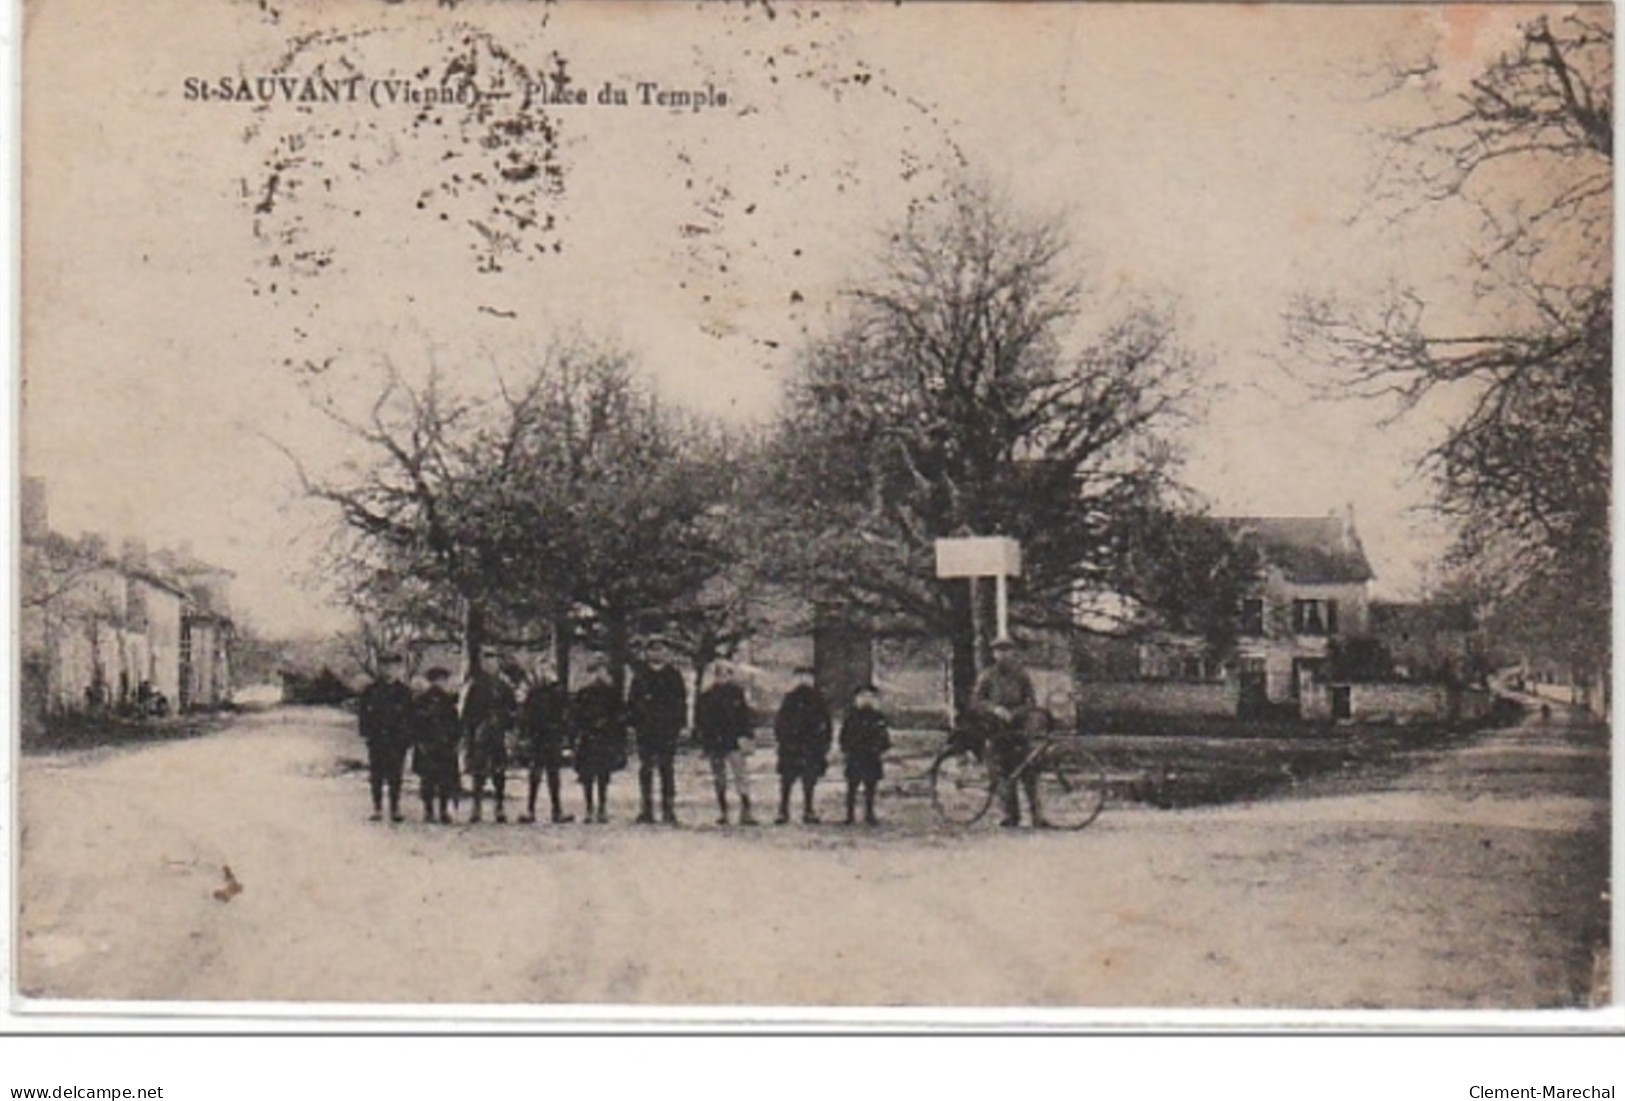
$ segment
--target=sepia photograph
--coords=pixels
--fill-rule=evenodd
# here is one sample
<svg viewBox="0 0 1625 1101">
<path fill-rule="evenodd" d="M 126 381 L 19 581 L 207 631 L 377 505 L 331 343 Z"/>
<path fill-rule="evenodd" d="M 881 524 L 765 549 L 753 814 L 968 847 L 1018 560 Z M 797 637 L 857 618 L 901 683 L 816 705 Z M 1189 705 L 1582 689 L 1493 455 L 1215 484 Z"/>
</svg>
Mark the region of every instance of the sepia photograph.
<svg viewBox="0 0 1625 1101">
<path fill-rule="evenodd" d="M 686 3 L 489 0 L 24 0 L 20 17 L 20 358 L 16 386 L 9 1005 L 13 1015 L 423 1012 L 434 1019 L 1027 1023 L 1328 1020 L 1481 1022 L 1513 1010 L 1528 1027 L 1620 1027 L 1612 951 L 1611 546 L 1614 7 L 1606 4 Z"/>
</svg>

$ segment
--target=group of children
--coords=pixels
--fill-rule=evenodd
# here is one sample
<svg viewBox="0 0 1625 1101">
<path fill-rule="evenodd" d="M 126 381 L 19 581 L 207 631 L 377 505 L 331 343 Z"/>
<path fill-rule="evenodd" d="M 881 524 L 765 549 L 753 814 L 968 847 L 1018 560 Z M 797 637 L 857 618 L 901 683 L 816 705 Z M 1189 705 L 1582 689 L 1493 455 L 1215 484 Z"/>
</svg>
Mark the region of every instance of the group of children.
<svg viewBox="0 0 1625 1101">
<path fill-rule="evenodd" d="M 572 763 L 583 790 L 586 822 L 605 822 L 609 778 L 628 764 L 627 735 L 636 736 L 641 800 L 638 823 L 654 823 L 654 780 L 659 779 L 661 821 L 675 825 L 673 759 L 688 710 L 687 688 L 666 648 L 656 645 L 644 656 L 624 696 L 613 687 L 602 662 L 593 662 L 585 685 L 572 694 L 551 680 L 527 677 L 519 666 L 492 655 L 457 695 L 449 689 L 450 671 L 438 666 L 424 672 L 427 687 L 416 693 L 400 678 L 404 663 L 398 655 L 384 655 L 377 678 L 358 699 L 359 731 L 367 746 L 373 820 L 389 819 L 401 822 L 400 791 L 408 753 L 419 781 L 425 821 L 449 823 L 460 800 L 464 771 L 472 781 L 474 804 L 470 822 L 481 821 L 484 791 L 490 784 L 497 822 L 505 822 L 506 767 L 517 754 L 529 768 L 529 796 L 522 822 L 534 821 L 539 790 L 546 779 L 554 822 L 574 821 L 561 805 L 560 771 Z M 774 719 L 780 798 L 777 824 L 789 822 L 792 793 L 801 787 L 803 822 L 818 823 L 813 796 L 836 744 L 844 758 L 846 824 L 856 823 L 861 796 L 863 822 L 876 825 L 875 798 L 892 738 L 874 685 L 861 685 L 842 720 L 837 741 L 830 709 L 809 668 L 800 668 Z M 719 808 L 719 824 L 730 823 L 730 786 L 740 802 L 739 824 L 753 826 L 748 761 L 755 737 L 744 692 L 725 662 L 694 703 L 693 740 L 709 761 Z"/>
<path fill-rule="evenodd" d="M 826 701 L 815 685 L 812 668 L 797 668 L 795 685 L 787 693 L 775 717 L 774 730 L 777 747 L 776 770 L 780 780 L 780 802 L 776 824 L 789 822 L 792 795 L 799 784 L 802 794 L 802 821 L 811 824 L 819 822 L 814 799 L 816 783 L 826 773 L 834 723 Z M 879 707 L 879 692 L 871 683 L 859 687 L 841 725 L 838 744 L 843 757 L 846 783 L 845 824 L 854 824 L 859 793 L 864 799 L 864 823 L 876 825 L 875 798 L 883 770 L 883 757 L 891 745 L 889 726 Z"/>
</svg>

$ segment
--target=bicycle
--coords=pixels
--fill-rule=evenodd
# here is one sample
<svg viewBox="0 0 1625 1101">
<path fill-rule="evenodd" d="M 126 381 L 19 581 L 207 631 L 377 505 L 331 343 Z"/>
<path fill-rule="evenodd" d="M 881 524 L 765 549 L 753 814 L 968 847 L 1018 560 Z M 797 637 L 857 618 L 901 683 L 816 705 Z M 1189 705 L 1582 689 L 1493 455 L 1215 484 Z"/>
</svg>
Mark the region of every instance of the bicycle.
<svg viewBox="0 0 1625 1101">
<path fill-rule="evenodd" d="M 1050 734 L 1037 734 L 1029 751 L 1004 782 L 1019 785 L 1029 773 L 1036 772 L 1040 824 L 1052 828 L 1078 831 L 1093 822 L 1105 807 L 1106 779 L 1104 767 L 1090 751 Z M 956 827 L 972 827 L 985 816 L 999 794 L 987 758 L 990 747 L 983 740 L 953 733 L 947 746 L 935 756 L 929 772 L 933 807 L 943 822 Z"/>
</svg>

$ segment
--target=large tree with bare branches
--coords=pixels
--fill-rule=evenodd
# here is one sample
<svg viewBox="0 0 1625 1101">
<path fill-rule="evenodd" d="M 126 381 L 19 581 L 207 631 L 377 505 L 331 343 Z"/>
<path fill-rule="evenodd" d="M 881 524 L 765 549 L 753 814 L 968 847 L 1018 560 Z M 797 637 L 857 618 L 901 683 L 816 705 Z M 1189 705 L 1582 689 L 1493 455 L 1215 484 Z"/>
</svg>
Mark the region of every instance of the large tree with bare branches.
<svg viewBox="0 0 1625 1101">
<path fill-rule="evenodd" d="M 1406 219 L 1428 204 L 1448 204 L 1475 214 L 1484 232 L 1462 261 L 1476 291 L 1475 325 L 1449 328 L 1436 319 L 1425 294 L 1406 287 L 1365 308 L 1321 299 L 1303 302 L 1295 313 L 1294 337 L 1311 361 L 1333 363 L 1335 384 L 1359 395 L 1396 402 L 1400 416 L 1453 394 L 1465 408 L 1423 460 L 1436 480 L 1438 508 L 1458 521 L 1457 559 L 1526 617 L 1565 622 L 1579 673 L 1601 674 L 1608 653 L 1612 368 L 1612 26 L 1610 9 L 1581 7 L 1566 15 L 1541 16 L 1524 25 L 1515 44 L 1456 93 L 1435 104 L 1436 119 L 1395 134 L 1381 186 L 1387 209 Z M 1402 75 L 1432 88 L 1433 67 L 1426 65 Z"/>
<path fill-rule="evenodd" d="M 680 613 L 733 554 L 711 517 L 730 485 L 712 429 L 662 406 L 638 377 L 628 353 L 579 340 L 557 344 L 518 385 L 501 384 L 482 396 L 454 392 L 438 372 L 416 386 L 390 368 L 367 414 L 355 418 L 321 406 L 357 444 L 360 457 L 329 477 L 305 477 L 307 492 L 337 507 L 342 523 L 331 558 L 333 582 L 371 635 L 380 639 L 425 630 L 459 636 L 471 664 L 490 636 L 557 641 L 562 674 L 567 676 L 570 645 L 579 636 L 610 655 L 618 676 L 635 633 L 653 630 Z"/>
<path fill-rule="evenodd" d="M 330 552 L 334 583 L 345 600 L 376 630 L 386 634 L 405 627 L 453 633 L 462 637 L 470 663 L 477 662 L 492 608 L 509 599 L 507 544 L 501 526 L 490 522 L 490 500 L 501 491 L 504 475 L 502 449 L 521 432 L 521 420 L 497 403 L 454 393 L 438 370 L 419 386 L 386 363 L 377 393 L 364 415 L 351 417 L 329 400 L 316 403 L 356 444 L 357 456 L 329 475 L 315 478 L 298 465 L 306 492 L 336 507 L 342 524 Z"/>
<path fill-rule="evenodd" d="M 806 349 L 779 431 L 776 498 L 794 521 L 780 528 L 779 566 L 816 598 L 838 601 L 865 615 L 897 619 L 953 641 L 956 694 L 962 703 L 975 676 L 977 639 L 990 625 L 975 612 L 965 583 L 934 578 L 933 544 L 941 536 L 1011 535 L 1024 545 L 1025 569 L 1016 591 L 1018 617 L 1031 624 L 1065 622 L 1068 597 L 1079 585 L 1103 584 L 1109 577 L 1118 523 L 1156 498 L 1167 482 L 1174 454 L 1167 437 L 1191 385 L 1190 361 L 1163 312 L 1130 306 L 1093 333 L 1084 333 L 1086 295 L 1073 273 L 1066 237 L 1058 224 L 1023 215 L 976 185 L 959 188 L 940 211 L 918 210 L 891 238 L 874 276 L 853 285 L 847 317 L 836 332 Z"/>
<path fill-rule="evenodd" d="M 521 427 L 499 461 L 514 474 L 494 486 L 489 505 L 493 521 L 511 542 L 506 551 L 518 591 L 532 595 L 534 613 L 552 609 L 557 635 L 566 643 L 578 633 L 610 658 L 613 676 L 622 677 L 634 636 L 664 630 L 733 559 L 734 550 L 714 516 L 728 496 L 732 479 L 717 430 L 696 418 L 662 405 L 637 376 L 625 352 L 577 344 L 556 349 L 523 393 L 509 400 L 512 419 Z"/>
</svg>

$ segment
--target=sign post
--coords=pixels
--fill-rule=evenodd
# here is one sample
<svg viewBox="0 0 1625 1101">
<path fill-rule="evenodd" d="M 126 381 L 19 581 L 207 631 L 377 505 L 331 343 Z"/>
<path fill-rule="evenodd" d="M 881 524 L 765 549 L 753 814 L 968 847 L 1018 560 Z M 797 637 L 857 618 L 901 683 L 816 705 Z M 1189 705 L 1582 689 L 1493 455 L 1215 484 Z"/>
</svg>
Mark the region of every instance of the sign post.
<svg viewBox="0 0 1625 1101">
<path fill-rule="evenodd" d="M 991 577 L 995 579 L 996 593 L 996 640 L 1008 640 L 1008 577 L 1021 576 L 1022 568 L 1021 546 L 1017 540 L 1000 536 L 986 537 L 968 536 L 935 540 L 936 574 L 939 578 L 968 578 Z"/>
</svg>

